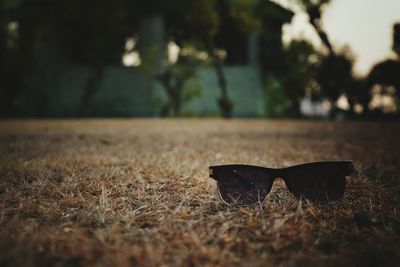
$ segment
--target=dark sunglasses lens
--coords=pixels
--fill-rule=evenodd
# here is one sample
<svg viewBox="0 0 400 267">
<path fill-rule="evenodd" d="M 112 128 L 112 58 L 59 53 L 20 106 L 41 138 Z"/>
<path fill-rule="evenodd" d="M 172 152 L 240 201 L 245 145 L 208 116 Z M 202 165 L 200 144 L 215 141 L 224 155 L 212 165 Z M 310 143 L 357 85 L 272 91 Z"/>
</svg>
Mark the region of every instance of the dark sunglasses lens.
<svg viewBox="0 0 400 267">
<path fill-rule="evenodd" d="M 288 188 L 295 196 L 299 197 L 303 197 L 312 201 L 331 201 L 340 199 L 343 196 L 345 188 L 345 175 L 323 174 L 300 174 L 291 176 L 286 179 Z"/>
<path fill-rule="evenodd" d="M 241 167 L 236 168 L 232 167 L 219 171 L 217 179 L 218 183 L 218 190 L 223 201 L 228 204 L 249 205 L 263 201 L 266 195 L 272 187 L 272 180 L 263 171 Z"/>
</svg>

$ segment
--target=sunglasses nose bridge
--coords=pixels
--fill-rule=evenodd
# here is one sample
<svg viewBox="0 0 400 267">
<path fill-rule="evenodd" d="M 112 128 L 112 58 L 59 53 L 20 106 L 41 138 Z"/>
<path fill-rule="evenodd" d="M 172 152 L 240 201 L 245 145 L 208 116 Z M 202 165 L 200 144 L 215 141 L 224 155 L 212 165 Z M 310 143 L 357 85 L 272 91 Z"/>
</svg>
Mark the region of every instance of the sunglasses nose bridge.
<svg viewBox="0 0 400 267">
<path fill-rule="evenodd" d="M 269 173 L 272 179 L 274 180 L 278 178 L 279 178 L 283 179 L 284 177 L 285 172 L 284 169 L 280 168 L 276 168 L 272 169 L 273 168 L 269 169 Z"/>
</svg>

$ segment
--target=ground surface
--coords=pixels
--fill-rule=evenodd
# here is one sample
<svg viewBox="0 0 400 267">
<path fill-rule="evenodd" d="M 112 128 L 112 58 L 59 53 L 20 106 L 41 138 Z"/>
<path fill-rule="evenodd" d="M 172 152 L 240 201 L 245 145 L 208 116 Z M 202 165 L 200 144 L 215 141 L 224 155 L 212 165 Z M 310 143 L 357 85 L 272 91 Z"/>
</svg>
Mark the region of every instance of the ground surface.
<svg viewBox="0 0 400 267">
<path fill-rule="evenodd" d="M 400 166 L 400 124 L 269 121 L 175 120 L 109 120 L 73 121 L 0 121 L 0 266 L 256 266 L 400 266 L 400 261 Z M 215 182 L 208 178 L 208 165 L 235 162 L 277 167 L 316 160 L 353 159 L 360 173 L 349 177 L 344 200 L 320 206 L 296 200 L 287 190 L 282 181 L 277 181 L 262 205 L 244 208 L 231 208 L 222 204 L 217 194 Z"/>
</svg>

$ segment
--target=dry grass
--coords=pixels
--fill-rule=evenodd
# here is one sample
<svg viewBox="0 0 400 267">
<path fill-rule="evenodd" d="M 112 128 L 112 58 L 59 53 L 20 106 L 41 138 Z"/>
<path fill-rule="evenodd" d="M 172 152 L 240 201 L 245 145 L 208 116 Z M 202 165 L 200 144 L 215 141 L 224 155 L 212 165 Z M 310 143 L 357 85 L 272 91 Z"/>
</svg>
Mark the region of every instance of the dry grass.
<svg viewBox="0 0 400 267">
<path fill-rule="evenodd" d="M 400 215 L 398 210 L 400 202 L 399 170 L 400 154 L 400 124 L 270 121 L 171 120 L 107 120 L 73 121 L 0 121 L 0 266 L 286 266 L 400 266 Z M 276 182 L 263 204 L 248 208 L 230 208 L 222 204 L 216 192 L 215 182 L 208 178 L 208 165 L 233 162 L 263 165 L 273 167 L 324 159 L 353 159 L 362 173 L 349 178 L 344 200 L 322 206 L 301 202 L 290 195 L 281 181 Z M 363 227 L 355 225 L 354 212 L 366 212 L 379 222 Z"/>
</svg>

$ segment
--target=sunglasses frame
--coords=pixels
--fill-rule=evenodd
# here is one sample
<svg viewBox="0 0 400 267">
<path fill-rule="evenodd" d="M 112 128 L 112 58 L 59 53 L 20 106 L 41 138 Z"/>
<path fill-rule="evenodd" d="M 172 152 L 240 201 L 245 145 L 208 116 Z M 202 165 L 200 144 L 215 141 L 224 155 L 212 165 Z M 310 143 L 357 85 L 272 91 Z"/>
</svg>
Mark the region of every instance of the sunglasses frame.
<svg viewBox="0 0 400 267">
<path fill-rule="evenodd" d="M 355 172 L 354 163 L 352 160 L 331 160 L 327 161 L 318 161 L 294 165 L 282 168 L 271 168 L 253 165 L 239 164 L 214 165 L 209 167 L 209 177 L 219 182 L 218 174 L 228 170 L 234 170 L 236 168 L 246 168 L 264 172 L 271 181 L 268 190 L 263 198 L 260 202 L 262 202 L 270 191 L 276 178 L 281 178 L 284 182 L 288 190 L 294 195 L 299 198 L 304 197 L 304 196 L 296 194 L 289 181 L 289 177 L 295 173 L 307 172 L 311 170 L 315 173 L 323 173 L 329 171 L 330 175 L 336 175 L 343 180 L 338 182 L 339 186 L 343 186 L 340 196 L 333 200 L 339 199 L 343 196 L 345 189 L 346 179 L 345 177 L 350 175 Z M 222 197 L 220 189 L 218 184 L 218 190 L 221 200 L 228 205 L 233 205 L 236 203 L 229 203 Z M 317 200 L 321 203 L 325 201 Z M 256 204 L 256 202 L 251 204 Z"/>
</svg>

